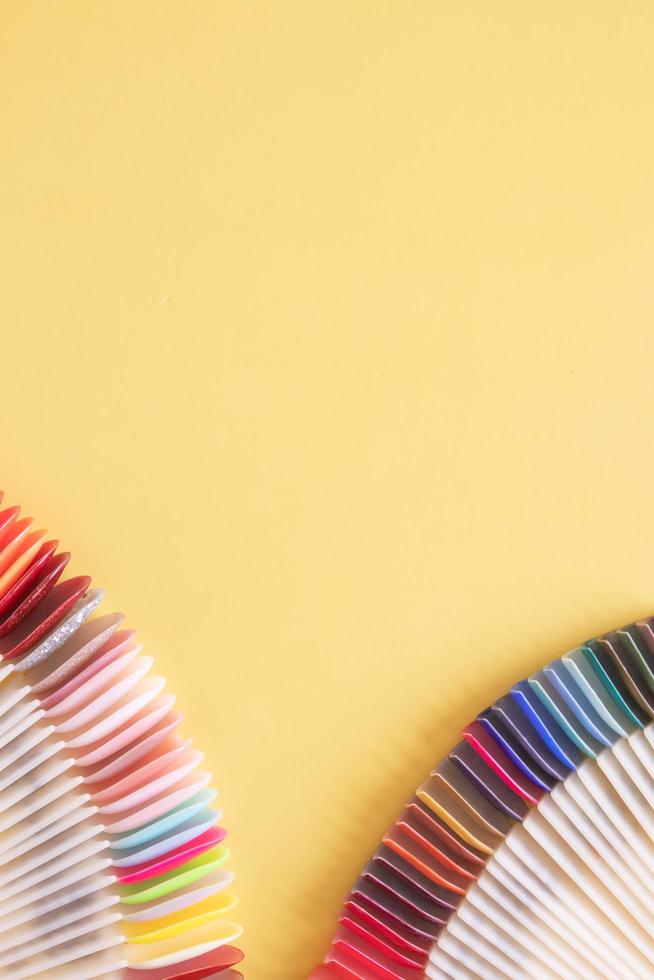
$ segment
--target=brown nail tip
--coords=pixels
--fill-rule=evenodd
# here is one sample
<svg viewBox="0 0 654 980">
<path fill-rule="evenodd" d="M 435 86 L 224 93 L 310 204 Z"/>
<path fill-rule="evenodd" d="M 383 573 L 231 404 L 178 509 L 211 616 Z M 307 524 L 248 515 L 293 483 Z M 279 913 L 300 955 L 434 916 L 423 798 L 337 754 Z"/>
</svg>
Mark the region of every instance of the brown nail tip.
<svg viewBox="0 0 654 980">
<path fill-rule="evenodd" d="M 373 857 L 364 868 L 361 877 L 362 881 L 369 881 L 407 907 L 413 912 L 439 929 L 447 921 L 449 910 L 439 902 L 434 901 L 427 891 L 417 888 L 410 882 L 395 873 L 383 860 Z"/>
<path fill-rule="evenodd" d="M 410 837 L 403 834 L 399 827 L 395 826 L 384 836 L 383 841 L 387 847 L 403 858 L 425 876 L 435 883 L 447 889 L 463 895 L 470 880 L 446 866 L 435 856 L 430 854 L 417 842 Z"/>
<path fill-rule="evenodd" d="M 462 808 L 468 811 L 474 819 L 491 833 L 504 838 L 510 829 L 511 825 L 506 817 L 498 811 L 449 758 L 443 759 L 432 772 L 432 778 L 441 783 Z"/>
<path fill-rule="evenodd" d="M 436 837 L 443 841 L 444 845 L 462 859 L 478 866 L 484 865 L 487 858 L 483 852 L 479 851 L 463 840 L 428 806 L 415 795 L 407 805 L 406 811 L 411 814 L 411 818 L 423 826 Z"/>
<path fill-rule="evenodd" d="M 449 849 L 418 820 L 407 810 L 395 825 L 398 831 L 412 840 L 429 854 L 441 862 L 443 866 L 468 879 L 475 879 L 477 867 L 459 856 Z"/>
<path fill-rule="evenodd" d="M 382 911 L 412 933 L 426 941 L 432 941 L 438 934 L 440 926 L 384 888 L 378 882 L 360 876 L 347 899 L 355 900 L 373 909 Z"/>
<path fill-rule="evenodd" d="M 452 750 L 449 757 L 452 762 L 459 767 L 462 773 L 489 803 L 494 808 L 500 812 L 507 818 L 516 822 L 522 821 L 529 811 L 527 804 L 518 796 L 496 775 L 468 742 L 464 741 Z"/>
</svg>

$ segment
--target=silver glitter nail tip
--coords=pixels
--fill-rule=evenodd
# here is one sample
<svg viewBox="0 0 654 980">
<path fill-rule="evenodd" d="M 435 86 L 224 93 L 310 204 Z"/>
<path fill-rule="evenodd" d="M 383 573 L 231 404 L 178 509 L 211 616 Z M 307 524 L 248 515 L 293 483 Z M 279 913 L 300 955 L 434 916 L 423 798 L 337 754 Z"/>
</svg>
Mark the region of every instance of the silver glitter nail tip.
<svg viewBox="0 0 654 980">
<path fill-rule="evenodd" d="M 114 613 L 98 617 L 85 623 L 45 662 L 32 672 L 30 679 L 32 683 L 32 693 L 39 697 L 56 687 L 58 687 L 80 670 L 90 661 L 96 652 L 102 648 L 118 629 L 124 620 L 124 614 Z"/>
<path fill-rule="evenodd" d="M 81 626 L 101 602 L 105 591 L 101 589 L 95 589 L 90 591 L 76 603 L 69 615 L 47 636 L 36 647 L 20 660 L 17 669 L 22 672 L 28 670 L 45 661 L 69 639 Z"/>
</svg>

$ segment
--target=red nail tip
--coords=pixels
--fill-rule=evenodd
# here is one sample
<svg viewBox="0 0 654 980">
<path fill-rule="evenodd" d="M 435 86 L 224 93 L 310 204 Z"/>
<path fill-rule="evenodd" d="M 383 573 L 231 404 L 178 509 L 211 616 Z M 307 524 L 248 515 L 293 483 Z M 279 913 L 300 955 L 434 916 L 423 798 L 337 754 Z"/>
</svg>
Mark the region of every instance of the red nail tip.
<svg viewBox="0 0 654 980">
<path fill-rule="evenodd" d="M 215 827 L 207 831 L 198 837 L 176 848 L 152 861 L 130 867 L 127 873 L 118 875 L 119 884 L 129 884 L 137 882 L 166 873 L 196 857 L 218 844 L 226 837 L 226 829 Z"/>
<path fill-rule="evenodd" d="M 187 980 L 198 980 L 202 977 L 207 977 L 219 970 L 226 970 L 242 961 L 243 953 L 235 947 L 229 945 L 225 945 L 218 948 L 173 965 L 144 970 L 132 968 L 126 968 L 124 972 L 124 980 L 179 980 L 183 978 Z"/>
<path fill-rule="evenodd" d="M 61 621 L 88 589 L 92 579 L 87 576 L 79 576 L 56 585 L 26 618 L 10 633 L 0 640 L 0 659 L 16 658 L 25 653 Z"/>
<path fill-rule="evenodd" d="M 9 634 L 18 627 L 20 623 L 24 621 L 31 612 L 36 609 L 60 578 L 70 558 L 70 554 L 65 552 L 58 555 L 52 555 L 42 564 L 38 578 L 28 593 L 0 626 L 0 639 Z"/>
</svg>

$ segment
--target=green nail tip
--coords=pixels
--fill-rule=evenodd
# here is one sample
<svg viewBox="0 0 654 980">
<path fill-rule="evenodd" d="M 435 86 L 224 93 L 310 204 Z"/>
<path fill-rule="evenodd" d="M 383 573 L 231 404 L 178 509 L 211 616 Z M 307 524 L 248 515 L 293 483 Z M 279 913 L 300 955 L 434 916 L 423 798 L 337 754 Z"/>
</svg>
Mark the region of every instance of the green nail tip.
<svg viewBox="0 0 654 980">
<path fill-rule="evenodd" d="M 593 669 L 608 692 L 613 699 L 618 705 L 620 709 L 639 729 L 643 729 L 644 725 L 631 709 L 607 673 L 594 651 L 587 645 L 582 648 Z"/>
<path fill-rule="evenodd" d="M 654 692 L 654 674 L 648 662 L 639 646 L 632 635 L 628 630 L 618 630 L 617 634 L 620 638 L 623 644 L 631 655 L 644 678 L 650 690 Z"/>
<path fill-rule="evenodd" d="M 219 867 L 228 860 L 230 853 L 229 849 L 221 844 L 214 848 L 165 874 L 151 879 L 147 882 L 121 886 L 120 891 L 121 901 L 128 905 L 141 904 L 162 897 L 187 886 Z"/>
</svg>

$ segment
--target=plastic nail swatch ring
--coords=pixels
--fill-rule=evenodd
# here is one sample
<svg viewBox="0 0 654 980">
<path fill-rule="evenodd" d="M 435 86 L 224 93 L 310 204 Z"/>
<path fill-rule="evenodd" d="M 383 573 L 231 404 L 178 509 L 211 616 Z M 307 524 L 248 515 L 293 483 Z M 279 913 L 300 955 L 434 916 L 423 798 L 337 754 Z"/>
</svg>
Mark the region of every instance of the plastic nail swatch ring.
<svg viewBox="0 0 654 980">
<path fill-rule="evenodd" d="M 462 740 L 420 786 L 347 896 L 336 933 L 323 964 L 312 973 L 312 980 L 416 980 L 426 977 L 436 980 L 599 980 L 646 980 L 654 976 L 654 618 L 636 623 L 585 643 L 518 684 L 464 728 Z"/>
<path fill-rule="evenodd" d="M 143 656 L 133 631 L 122 629 L 122 614 L 96 614 L 103 597 L 87 576 L 61 579 L 70 555 L 57 552 L 58 542 L 50 541 L 13 507 L 0 511 L 0 979 L 14 980 L 31 977 L 52 980 L 198 980 L 202 977 L 238 980 L 242 954 L 235 944 L 243 930 L 230 918 L 237 901 L 231 889 L 234 875 L 225 866 L 229 856 L 209 772 L 202 769 L 203 756 L 176 732 L 181 719 L 161 677 L 151 675 L 152 657 Z"/>
</svg>

